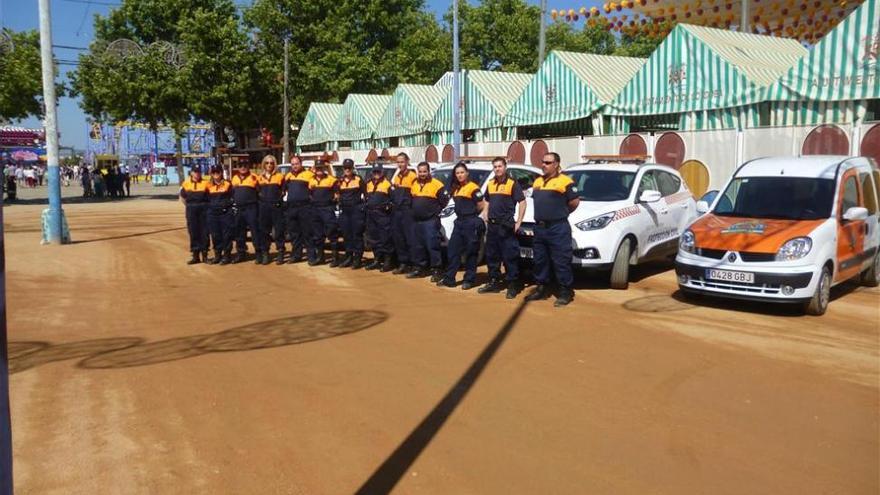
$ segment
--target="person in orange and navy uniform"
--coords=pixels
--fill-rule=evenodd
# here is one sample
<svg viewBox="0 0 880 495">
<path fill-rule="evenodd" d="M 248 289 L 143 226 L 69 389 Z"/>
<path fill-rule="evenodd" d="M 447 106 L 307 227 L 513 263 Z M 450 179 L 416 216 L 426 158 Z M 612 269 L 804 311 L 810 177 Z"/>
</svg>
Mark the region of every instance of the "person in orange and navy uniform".
<svg viewBox="0 0 880 495">
<path fill-rule="evenodd" d="M 343 162 L 343 176 L 339 181 L 339 202 L 341 210 L 338 220 L 341 228 L 345 250 L 345 257 L 339 265 L 341 267 L 351 267 L 355 269 L 361 268 L 363 263 L 362 259 L 364 248 L 363 240 L 365 223 L 364 182 L 354 171 L 354 161 L 346 158 Z"/>
<path fill-rule="evenodd" d="M 425 162 L 420 162 L 417 168 L 418 178 L 411 188 L 412 202 L 412 214 L 414 223 L 415 241 L 413 252 L 413 260 L 416 266 L 407 276 L 407 278 L 419 278 L 427 276 L 429 266 L 431 270 L 431 282 L 438 282 L 442 277 L 441 228 L 439 213 L 447 205 L 449 198 L 448 193 L 443 183 L 437 179 L 431 177 L 429 164 Z"/>
<path fill-rule="evenodd" d="M 277 253 L 276 264 L 280 265 L 284 263 L 285 240 L 284 213 L 282 197 L 283 175 L 276 171 L 276 161 L 274 156 L 267 155 L 262 159 L 263 172 L 259 177 L 259 206 L 258 217 L 261 230 L 264 236 L 263 244 L 265 249 L 258 257 L 261 264 L 266 265 L 270 262 L 269 256 L 270 236 L 274 239 Z"/>
<path fill-rule="evenodd" d="M 311 213 L 309 184 L 315 176 L 311 171 L 304 169 L 300 156 L 293 156 L 290 161 L 292 169 L 284 176 L 284 189 L 286 193 L 286 224 L 287 232 L 291 242 L 291 253 L 287 262 L 290 264 L 302 261 L 306 246 L 311 244 Z"/>
<path fill-rule="evenodd" d="M 382 272 L 392 271 L 392 259 L 394 248 L 391 238 L 391 182 L 385 177 L 383 165 L 377 163 L 373 165 L 371 172 L 371 180 L 367 182 L 365 189 L 367 207 L 366 222 L 366 231 L 374 256 L 373 261 L 365 268 L 369 270 L 381 269 Z"/>
<path fill-rule="evenodd" d="M 526 212 L 526 202 L 524 193 L 519 183 L 508 175 L 506 158 L 497 157 L 492 161 L 494 178 L 488 182 L 486 194 L 488 208 L 483 211 L 483 216 L 487 223 L 487 229 L 485 249 L 486 262 L 488 267 L 489 282 L 478 289 L 478 293 L 498 293 L 505 287 L 502 280 L 501 267 L 503 261 L 507 286 L 506 299 L 514 299 L 524 288 L 519 276 L 519 244 L 516 237 Z M 514 212 L 517 212 L 517 217 L 514 221 Z"/>
<path fill-rule="evenodd" d="M 186 264 L 196 264 L 203 260 L 207 259 L 208 242 L 207 225 L 207 182 L 203 180 L 199 166 L 194 164 L 190 172 L 190 177 L 183 182 L 179 194 L 181 199 L 185 204 L 185 213 L 190 242 L 190 250 L 193 256 Z"/>
<path fill-rule="evenodd" d="M 232 188 L 231 183 L 223 178 L 223 167 L 214 165 L 210 172 L 211 177 L 208 182 L 207 187 L 208 200 L 207 221 L 210 238 L 214 253 L 214 259 L 207 261 L 211 264 L 219 263 L 225 265 L 230 263 L 232 234 L 234 226 L 234 220 L 232 212 Z"/>
<path fill-rule="evenodd" d="M 244 260 L 247 250 L 246 239 L 247 231 L 250 230 L 252 241 L 257 254 L 256 263 L 260 263 L 261 259 L 259 253 L 264 252 L 264 236 L 259 226 L 257 201 L 258 201 L 259 178 L 250 171 L 250 164 L 244 161 L 239 163 L 238 169 L 231 179 L 233 194 L 233 209 L 235 220 L 236 252 L 234 262 L 238 263 Z"/>
<path fill-rule="evenodd" d="M 328 173 L 326 162 L 318 160 L 315 164 L 315 175 L 309 183 L 312 219 L 312 242 L 309 254 L 309 265 L 313 266 L 324 263 L 324 251 L 325 241 L 329 240 L 331 252 L 331 267 L 336 267 L 339 263 L 337 248 L 338 237 L 335 207 L 338 191 L 338 180 Z"/>
<path fill-rule="evenodd" d="M 438 282 L 438 286 L 455 287 L 455 276 L 461 264 L 462 257 L 465 257 L 465 273 L 462 285 L 463 290 L 470 290 L 475 284 L 478 254 L 481 240 L 485 231 L 485 225 L 479 214 L 484 206 L 483 195 L 478 184 L 469 180 L 468 168 L 464 162 L 459 162 L 454 166 L 451 190 L 456 216 L 452 233 L 448 243 L 448 265 L 443 279 Z"/>
<path fill-rule="evenodd" d="M 397 274 L 408 274 L 412 269 L 412 254 L 415 241 L 414 223 L 412 211 L 412 201 L 411 188 L 416 179 L 416 172 L 409 169 L 409 156 L 405 153 L 399 153 L 396 158 L 398 169 L 397 175 L 393 178 L 391 195 L 392 205 L 392 235 L 398 266 L 392 273 Z"/>
<path fill-rule="evenodd" d="M 551 294 L 549 289 L 551 266 L 559 287 L 555 307 L 568 305 L 575 297 L 572 289 L 573 275 L 571 266 L 573 253 L 571 230 L 567 217 L 579 204 L 578 192 L 572 180 L 561 172 L 560 156 L 556 153 L 548 153 L 543 156 L 542 165 L 543 176 L 534 181 L 532 195 L 535 209 L 534 216 L 536 223 L 534 241 L 534 275 L 538 287 L 526 297 L 527 301 L 544 300 Z"/>
</svg>

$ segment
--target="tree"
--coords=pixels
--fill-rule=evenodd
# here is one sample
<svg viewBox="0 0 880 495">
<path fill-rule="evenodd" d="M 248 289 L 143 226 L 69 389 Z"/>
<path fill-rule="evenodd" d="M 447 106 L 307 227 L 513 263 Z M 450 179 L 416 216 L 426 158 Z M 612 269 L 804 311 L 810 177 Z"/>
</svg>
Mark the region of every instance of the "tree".
<svg viewBox="0 0 880 495">
<path fill-rule="evenodd" d="M 477 5 L 472 5 L 465 0 L 459 3 L 461 63 L 463 69 L 503 70 L 510 72 L 534 72 L 537 68 L 537 42 L 539 34 L 540 9 L 521 0 L 483 0 Z M 444 17 L 448 26 L 452 25 L 452 7 Z"/>
<path fill-rule="evenodd" d="M 7 40 L 0 47 L 0 121 L 5 120 L 21 119 L 31 116 L 38 116 L 43 114 L 43 104 L 41 58 L 39 42 L 39 35 L 38 31 L 14 32 L 4 28 L 0 34 L 0 40 Z"/>
<path fill-rule="evenodd" d="M 451 66 L 450 39 L 431 15 L 425 12 L 422 0 L 313 0 L 306 2 L 299 0 L 257 0 L 244 12 L 247 25 L 255 31 L 259 52 L 266 56 L 260 59 L 280 75 L 282 68 L 283 38 L 290 37 L 290 100 L 292 120 L 296 122 L 303 118 L 311 101 L 342 102 L 349 93 L 391 93 L 400 82 L 433 83 Z"/>
<path fill-rule="evenodd" d="M 562 22 L 558 22 L 548 25 L 546 32 L 546 44 L 548 50 L 562 50 L 594 54 L 611 55 L 617 47 L 617 41 L 613 34 L 601 26 L 586 26 L 582 29 L 578 30 L 568 23 Z"/>
<path fill-rule="evenodd" d="M 613 53 L 616 55 L 645 58 L 649 57 L 664 39 L 664 37 L 658 36 L 650 36 L 645 33 L 638 33 L 633 35 L 627 34 L 621 35 L 619 45 Z"/>
</svg>

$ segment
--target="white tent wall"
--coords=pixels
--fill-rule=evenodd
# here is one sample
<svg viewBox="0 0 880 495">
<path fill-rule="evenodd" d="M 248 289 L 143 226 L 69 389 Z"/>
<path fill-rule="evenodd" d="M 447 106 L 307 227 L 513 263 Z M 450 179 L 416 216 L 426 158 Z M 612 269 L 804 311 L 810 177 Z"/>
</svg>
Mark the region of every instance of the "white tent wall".
<svg viewBox="0 0 880 495">
<path fill-rule="evenodd" d="M 685 153 L 684 160 L 697 160 L 705 165 L 709 173 L 709 189 L 719 189 L 725 185 L 728 179 L 740 164 L 737 158 L 738 154 L 738 141 L 737 136 L 738 130 L 725 130 L 681 132 L 676 133 L 683 139 L 685 146 Z M 655 139 L 660 137 L 655 135 Z"/>
</svg>

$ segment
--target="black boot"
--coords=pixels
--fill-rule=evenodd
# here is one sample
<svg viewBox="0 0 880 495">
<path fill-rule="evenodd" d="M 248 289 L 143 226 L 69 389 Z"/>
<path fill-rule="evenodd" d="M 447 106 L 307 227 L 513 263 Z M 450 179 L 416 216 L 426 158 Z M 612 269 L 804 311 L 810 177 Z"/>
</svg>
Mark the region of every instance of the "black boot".
<svg viewBox="0 0 880 495">
<path fill-rule="evenodd" d="M 497 293 L 501 291 L 503 287 L 502 283 L 496 279 L 491 279 L 488 283 L 478 289 L 477 292 L 481 294 L 490 293 Z"/>
<path fill-rule="evenodd" d="M 210 263 L 207 250 L 202 250 L 201 253 L 201 261 L 209 264 L 213 264 L 211 263 Z"/>
<path fill-rule="evenodd" d="M 421 278 L 425 277 L 427 275 L 426 270 L 423 269 L 419 267 L 416 267 L 410 271 L 406 276 L 406 278 L 410 279 Z"/>
<path fill-rule="evenodd" d="M 465 281 L 462 284 L 461 289 L 464 290 L 469 290 L 473 288 L 474 287 L 474 283 L 473 282 Z"/>
<path fill-rule="evenodd" d="M 519 293 L 523 290 L 523 284 L 518 281 L 509 282 L 506 294 L 506 299 L 512 299 L 516 298 Z"/>
<path fill-rule="evenodd" d="M 199 255 L 199 251 L 192 251 L 192 257 L 187 263 L 188 265 L 192 265 L 200 263 Z"/>
<path fill-rule="evenodd" d="M 243 251 L 236 251 L 236 253 L 233 259 L 233 263 L 240 263 L 244 261 L 245 259 L 245 252 Z"/>
<path fill-rule="evenodd" d="M 229 251 L 222 252 L 222 256 L 219 263 L 221 265 L 227 265 L 231 263 L 232 261 L 231 259 L 231 255 Z"/>
<path fill-rule="evenodd" d="M 353 259 L 351 266 L 351 268 L 356 270 L 361 268 L 363 265 L 363 260 L 361 255 L 355 255 Z"/>
<path fill-rule="evenodd" d="M 260 251 L 255 251 L 255 258 L 254 263 L 258 265 L 262 264 L 262 252 Z"/>
<path fill-rule="evenodd" d="M 353 257 L 352 255 L 347 253 L 345 257 L 341 263 L 338 266 L 342 268 L 346 268 L 351 266 L 353 262 Z"/>
<path fill-rule="evenodd" d="M 213 265 L 220 262 L 220 253 L 215 251 L 215 255 L 216 256 L 208 258 L 208 254 L 205 250 L 205 252 L 203 252 L 202 257 L 203 260 L 206 264 Z"/>
<path fill-rule="evenodd" d="M 281 265 L 285 263 L 285 253 L 284 249 L 282 249 L 277 252 L 275 262 L 276 265 Z"/>
<path fill-rule="evenodd" d="M 261 263 L 262 265 L 266 265 L 270 264 L 270 256 L 268 250 L 264 251 L 262 256 Z"/>
<path fill-rule="evenodd" d="M 430 281 L 433 283 L 435 283 L 441 280 L 442 280 L 444 275 L 442 270 L 438 268 L 434 268 L 431 273 L 432 273 Z"/>
<path fill-rule="evenodd" d="M 572 289 L 565 287 L 559 288 L 559 293 L 557 298 L 554 304 L 555 307 L 560 307 L 565 306 L 569 304 L 573 301 L 574 297 L 574 293 Z"/>
<path fill-rule="evenodd" d="M 392 260 L 390 255 L 386 255 L 383 260 L 381 271 L 381 272 L 385 273 L 390 272 L 393 270 Z"/>
<path fill-rule="evenodd" d="M 340 263 L 338 252 L 334 251 L 331 256 L 331 261 L 328 265 L 332 268 L 339 267 Z"/>
<path fill-rule="evenodd" d="M 451 280 L 443 278 L 435 284 L 439 287 L 447 287 L 452 288 L 456 286 L 455 280 Z"/>
<path fill-rule="evenodd" d="M 376 270 L 382 267 L 381 255 L 378 255 L 374 254 L 374 256 L 373 261 L 366 266 L 365 269 L 369 271 Z"/>
<path fill-rule="evenodd" d="M 408 264 L 401 263 L 397 268 L 393 270 L 392 274 L 397 275 L 405 274 L 409 274 L 412 270 L 412 266 L 411 268 Z"/>
<path fill-rule="evenodd" d="M 525 301 L 534 301 L 546 299 L 550 296 L 550 292 L 549 288 L 545 285 L 538 285 L 532 292 L 525 297 Z"/>
</svg>

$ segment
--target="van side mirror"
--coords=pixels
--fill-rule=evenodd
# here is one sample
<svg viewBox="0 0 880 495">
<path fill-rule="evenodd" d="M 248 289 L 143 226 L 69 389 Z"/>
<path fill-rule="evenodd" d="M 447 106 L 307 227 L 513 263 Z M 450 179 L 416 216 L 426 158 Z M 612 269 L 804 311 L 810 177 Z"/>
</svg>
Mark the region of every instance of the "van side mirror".
<svg viewBox="0 0 880 495">
<path fill-rule="evenodd" d="M 701 200 L 696 203 L 696 207 L 697 213 L 702 214 L 708 213 L 710 208 L 708 202 Z"/>
<path fill-rule="evenodd" d="M 861 221 L 866 220 L 868 216 L 868 212 L 867 208 L 861 207 L 850 207 L 843 215 L 843 220 L 848 222 L 855 221 Z"/>
<path fill-rule="evenodd" d="M 646 190 L 642 192 L 639 198 L 639 203 L 652 203 L 657 202 L 662 199 L 662 195 L 659 191 L 651 190 Z"/>
</svg>

